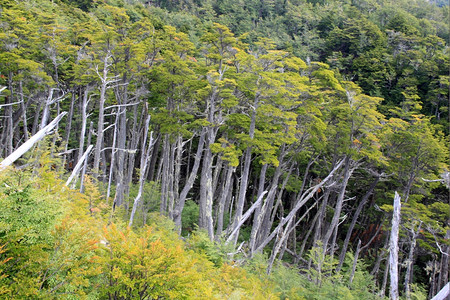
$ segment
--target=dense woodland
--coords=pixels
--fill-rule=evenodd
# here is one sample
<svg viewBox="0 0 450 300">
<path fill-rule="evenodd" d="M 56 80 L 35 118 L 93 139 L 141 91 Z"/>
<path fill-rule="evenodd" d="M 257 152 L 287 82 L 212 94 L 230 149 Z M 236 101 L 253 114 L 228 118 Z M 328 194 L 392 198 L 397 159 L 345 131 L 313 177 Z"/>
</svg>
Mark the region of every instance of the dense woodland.
<svg viewBox="0 0 450 300">
<path fill-rule="evenodd" d="M 449 280 L 450 227 L 449 122 L 450 61 L 449 50 L 449 6 L 441 1 L 410 0 L 175 0 L 171 1 L 105 0 L 2 0 L 0 7 L 0 162 L 38 134 L 46 135 L 10 167 L 0 167 L 0 298 L 125 299 L 375 299 L 390 298 L 421 299 L 434 297 Z M 393 291 L 392 238 L 393 203 L 396 191 L 401 200 L 398 246 L 398 291 Z"/>
</svg>

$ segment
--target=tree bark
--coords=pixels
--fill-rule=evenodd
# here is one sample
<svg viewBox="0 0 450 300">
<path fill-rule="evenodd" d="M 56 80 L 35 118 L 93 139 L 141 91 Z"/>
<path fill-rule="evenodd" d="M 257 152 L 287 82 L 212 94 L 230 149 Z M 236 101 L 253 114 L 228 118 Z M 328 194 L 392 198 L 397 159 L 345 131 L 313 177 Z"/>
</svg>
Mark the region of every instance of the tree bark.
<svg viewBox="0 0 450 300">
<path fill-rule="evenodd" d="M 245 151 L 241 178 L 238 197 L 236 205 L 236 209 L 232 228 L 233 228 L 232 232 L 235 232 L 232 238 L 233 245 L 236 245 L 239 234 L 239 229 L 235 230 L 241 219 L 245 203 L 246 196 L 248 185 L 248 180 L 250 171 L 252 146 L 248 146 Z M 258 97 L 256 96 L 254 101 L 249 131 L 249 137 L 252 141 L 255 133 L 256 123 L 256 112 L 258 105 Z"/>
<path fill-rule="evenodd" d="M 128 226 L 131 227 L 133 223 L 135 214 L 143 193 L 143 186 L 144 188 L 146 170 L 148 166 L 148 162 L 150 154 L 151 148 L 153 145 L 152 133 L 150 136 L 150 140 L 147 146 L 147 140 L 150 118 L 150 116 L 148 115 L 145 122 L 144 131 L 144 137 L 142 142 L 141 153 L 140 170 L 139 185 L 139 189 L 138 194 L 134 200 L 129 222 Z"/>
<path fill-rule="evenodd" d="M 98 114 L 97 131 L 97 138 L 95 146 L 94 159 L 93 167 L 94 177 L 98 177 L 100 170 L 100 166 L 101 154 L 103 145 L 104 131 L 104 113 L 106 97 L 106 93 L 108 88 L 111 83 L 116 82 L 115 80 L 111 80 L 108 76 L 110 64 L 109 61 L 111 59 L 112 55 L 108 52 L 103 59 L 103 69 L 102 74 L 98 73 L 99 79 L 101 80 L 99 100 Z"/>
<path fill-rule="evenodd" d="M 180 194 L 179 198 L 177 202 L 174 210 L 174 214 L 173 218 L 177 229 L 179 234 L 181 233 L 182 224 L 182 220 L 181 216 L 183 211 L 186 199 L 188 194 L 192 188 L 196 178 L 200 164 L 201 159 L 205 140 L 205 136 L 206 132 L 202 131 L 200 135 L 199 143 L 197 149 L 194 160 L 194 164 L 192 169 L 186 182 Z"/>
<path fill-rule="evenodd" d="M 398 245 L 398 241 L 400 221 L 400 210 L 401 208 L 400 197 L 396 191 L 395 193 L 393 211 L 392 226 L 389 247 L 390 254 L 389 255 L 390 279 L 390 295 L 391 299 L 396 300 L 399 298 L 398 283 L 398 250 L 399 252 Z"/>
<path fill-rule="evenodd" d="M 212 213 L 213 201 L 212 178 L 212 166 L 213 156 L 210 147 L 211 144 L 214 143 L 216 135 L 216 129 L 211 127 L 206 129 L 206 142 L 205 151 L 202 168 L 201 174 L 200 185 L 200 195 L 199 218 L 199 227 L 207 230 L 209 238 L 212 240 L 214 239 L 214 233 Z"/>
<path fill-rule="evenodd" d="M 405 277 L 405 296 L 407 300 L 411 299 L 411 291 L 410 284 L 413 270 L 414 254 L 416 243 L 417 235 L 419 234 L 422 223 L 421 221 L 420 221 L 416 232 L 414 229 L 415 225 L 410 230 L 411 235 L 410 240 L 410 249 L 408 257 L 406 263 L 407 267 Z"/>
<path fill-rule="evenodd" d="M 217 220 L 216 237 L 220 237 L 222 235 L 224 222 L 224 214 L 227 209 L 227 201 L 231 196 L 232 180 L 232 176 L 235 171 L 235 167 L 231 166 L 227 166 L 227 169 L 225 178 L 225 182 L 221 195 L 219 199 L 218 207 Z"/>
<path fill-rule="evenodd" d="M 342 179 L 341 187 L 337 201 L 334 214 L 330 225 L 323 239 L 323 252 L 326 253 L 327 251 L 329 240 L 333 233 L 336 234 L 335 231 L 337 231 L 339 220 L 343 205 L 345 193 L 348 181 L 353 171 L 350 168 L 350 157 L 347 155 L 345 159 L 345 167 L 343 177 L 344 175 L 343 181 Z M 334 250 L 334 243 L 331 247 L 331 256 L 333 256 Z"/>
</svg>

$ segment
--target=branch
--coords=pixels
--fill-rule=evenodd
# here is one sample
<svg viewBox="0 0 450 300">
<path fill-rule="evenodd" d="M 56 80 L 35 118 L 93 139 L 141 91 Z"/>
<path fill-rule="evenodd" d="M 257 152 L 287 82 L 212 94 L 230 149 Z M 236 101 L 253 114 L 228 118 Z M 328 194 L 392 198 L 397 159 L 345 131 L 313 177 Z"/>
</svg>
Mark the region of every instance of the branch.
<svg viewBox="0 0 450 300">
<path fill-rule="evenodd" d="M 17 102 L 5 104 L 0 105 L 0 109 L 1 107 L 12 106 L 13 105 L 22 103 L 24 101 L 19 101 Z M 1 93 L 1 89 L 0 91 Z"/>
<path fill-rule="evenodd" d="M 77 163 L 70 176 L 66 182 L 65 185 L 68 186 L 73 179 L 78 173 L 82 166 L 85 159 L 86 159 L 93 147 L 93 145 L 90 145 L 84 153 L 80 159 Z"/>
<path fill-rule="evenodd" d="M 301 207 L 310 199 L 314 196 L 318 189 L 325 185 L 329 180 L 331 180 L 335 172 L 343 165 L 344 159 L 341 159 L 334 168 L 323 181 L 316 185 L 311 187 L 302 194 L 299 198 L 294 208 L 290 212 L 287 217 L 282 219 L 278 225 L 272 232 L 258 247 L 255 252 L 259 252 L 269 243 L 282 228 L 285 224 L 293 218 Z M 331 187 L 334 183 L 330 184 Z"/>
<path fill-rule="evenodd" d="M 51 132 L 56 126 L 59 122 L 68 112 L 63 112 L 57 116 L 52 122 L 39 131 L 23 144 L 11 154 L 3 160 L 0 164 L 0 171 L 13 163 L 31 148 L 35 143 L 39 141 Z"/>
<path fill-rule="evenodd" d="M 431 180 L 423 178 L 422 179 L 423 181 L 428 182 L 440 182 L 447 186 L 447 188 L 449 188 L 450 190 L 450 171 L 445 171 L 445 172 L 441 174 L 442 179 Z"/>
<path fill-rule="evenodd" d="M 264 191 L 259 197 L 255 203 L 248 209 L 234 229 L 230 234 L 226 241 L 226 245 L 227 244 L 233 239 L 233 237 L 244 223 L 250 216 L 251 214 L 257 207 L 262 200 L 262 199 L 267 192 L 268 191 Z"/>
<path fill-rule="evenodd" d="M 105 108 L 103 109 L 105 110 L 117 107 L 121 107 L 130 106 L 136 105 L 142 103 L 140 102 L 133 102 L 135 103 L 124 104 L 112 105 Z"/>
</svg>

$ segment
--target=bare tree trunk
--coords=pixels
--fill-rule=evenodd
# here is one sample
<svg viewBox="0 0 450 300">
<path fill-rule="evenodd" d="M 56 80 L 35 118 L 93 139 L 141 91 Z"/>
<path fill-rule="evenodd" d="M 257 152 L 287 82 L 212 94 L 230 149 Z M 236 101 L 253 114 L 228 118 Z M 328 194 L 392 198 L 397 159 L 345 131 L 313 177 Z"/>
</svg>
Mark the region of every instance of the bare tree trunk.
<svg viewBox="0 0 450 300">
<path fill-rule="evenodd" d="M 186 182 L 181 192 L 178 200 L 174 210 L 174 216 L 173 216 L 175 223 L 177 229 L 179 234 L 181 233 L 182 223 L 181 215 L 184 208 L 185 202 L 188 194 L 192 188 L 196 178 L 200 164 L 201 159 L 205 140 L 205 130 L 200 135 L 199 143 L 197 149 L 194 160 L 194 164 L 192 169 Z"/>
<path fill-rule="evenodd" d="M 141 153 L 140 170 L 139 185 L 139 189 L 138 194 L 135 199 L 133 205 L 128 227 L 131 227 L 133 223 L 134 219 L 135 213 L 140 202 L 142 196 L 145 179 L 146 169 L 148 165 L 149 155 L 150 157 L 150 151 L 153 144 L 152 133 L 150 136 L 150 140 L 147 146 L 148 127 L 149 129 L 150 116 L 148 116 L 145 122 L 144 133 L 144 137 L 142 143 Z"/>
<path fill-rule="evenodd" d="M 219 178 L 223 168 L 223 161 L 219 156 L 216 160 L 216 164 L 214 167 L 214 171 L 212 183 L 214 184 L 212 186 L 213 194 L 217 196 L 214 198 L 217 198 L 218 186 Z"/>
<path fill-rule="evenodd" d="M 42 101 L 38 101 L 36 109 L 34 112 L 33 123 L 32 127 L 32 131 L 31 134 L 34 135 L 35 135 L 37 131 L 38 131 L 40 110 L 42 105 Z"/>
<path fill-rule="evenodd" d="M 125 166 L 125 162 L 128 152 L 126 149 L 127 129 L 126 114 L 126 106 L 119 105 L 118 110 L 118 122 L 116 123 L 117 127 L 117 148 L 119 149 L 117 152 L 116 184 L 115 194 L 116 204 L 117 206 L 121 206 L 124 201 L 124 196 L 125 176 L 124 174 L 126 170 Z M 124 100 L 123 102 L 125 105 L 126 103 Z"/>
<path fill-rule="evenodd" d="M 162 163 L 161 187 L 161 192 L 160 213 L 164 215 L 167 210 L 168 196 L 169 198 L 168 192 L 169 194 L 168 186 L 169 188 L 169 172 L 170 152 L 171 154 L 170 147 L 170 143 L 169 136 L 167 133 L 164 138 L 161 163 Z"/>
<path fill-rule="evenodd" d="M 131 131 L 131 139 L 128 146 L 129 149 L 137 149 L 139 141 L 139 136 L 140 128 L 142 128 L 142 120 L 144 117 L 142 116 L 145 110 L 143 108 L 141 115 L 139 126 L 137 123 L 138 117 L 137 108 L 136 104 L 133 109 L 133 125 Z M 132 184 L 133 174 L 135 166 L 135 161 L 136 153 L 133 152 L 129 154 L 128 162 L 128 166 L 126 180 L 127 183 L 125 187 L 125 196 L 129 199 L 129 193 L 131 184 Z M 129 200 L 128 200 L 126 204 L 126 209 L 128 212 L 129 206 Z M 153 152 L 153 147 L 152 150 Z M 148 172 L 148 167 L 147 170 Z"/>
<path fill-rule="evenodd" d="M 251 256 L 254 256 L 255 250 L 259 245 L 261 241 L 265 239 L 268 235 L 272 226 L 272 222 L 271 218 L 272 212 L 276 213 L 277 206 L 273 207 L 273 203 L 274 203 L 279 180 L 282 174 L 282 170 L 283 166 L 282 162 L 286 153 L 285 145 L 282 145 L 280 153 L 278 159 L 280 163 L 276 168 L 270 186 L 268 195 L 262 207 L 255 212 L 254 221 L 250 237 L 250 248 Z M 259 185 L 258 192 L 264 189 L 265 174 L 264 165 L 263 167 Z M 283 190 L 286 183 L 287 183 L 287 179 L 285 179 L 282 186 L 281 190 Z M 289 178 L 291 171 L 290 167 L 288 174 L 286 178 Z"/>
<path fill-rule="evenodd" d="M 275 243 L 274 249 L 272 251 L 271 255 L 269 259 L 267 270 L 267 274 L 270 274 L 273 264 L 280 249 L 283 244 L 284 240 L 288 234 L 288 231 L 292 223 L 293 219 L 292 217 L 288 222 L 285 228 L 282 232 L 280 230 L 280 233 L 276 242 Z"/>
<path fill-rule="evenodd" d="M 64 93 L 56 98 L 53 98 L 54 92 L 56 90 L 60 90 L 58 89 L 49 87 L 48 97 L 44 103 L 44 107 L 43 109 L 40 127 L 40 129 L 44 128 L 47 124 L 47 122 L 50 116 L 50 105 L 51 105 L 63 99 L 65 95 L 65 93 Z"/>
<path fill-rule="evenodd" d="M 352 221 L 347 231 L 346 237 L 343 244 L 341 252 L 339 258 L 339 263 L 336 269 L 338 273 L 341 269 L 344 262 L 347 249 L 350 239 L 359 216 L 364 206 L 367 202 L 370 196 L 373 192 L 376 186 L 379 181 L 380 177 L 378 176 L 372 183 L 368 190 L 359 204 L 356 210 L 352 219 Z"/>
<path fill-rule="evenodd" d="M 398 283 L 398 250 L 399 252 L 398 245 L 398 240 L 400 221 L 400 207 L 401 209 L 400 197 L 396 191 L 395 193 L 393 211 L 392 225 L 390 241 L 389 249 L 390 253 L 389 257 L 390 277 L 390 295 L 391 299 L 396 300 L 399 298 Z"/>
<path fill-rule="evenodd" d="M 333 233 L 336 234 L 337 229 L 339 224 L 339 220 L 341 213 L 343 205 L 345 194 L 346 189 L 348 181 L 353 171 L 350 168 L 350 157 L 347 155 L 345 159 L 345 167 L 343 176 L 344 176 L 342 181 L 340 190 L 336 205 L 334 214 L 330 225 L 323 239 L 323 252 L 326 253 L 327 251 L 329 240 Z M 333 256 L 334 252 L 334 244 L 332 244 L 331 249 L 330 256 Z"/>
<path fill-rule="evenodd" d="M 75 178 L 83 165 L 93 147 L 93 145 L 90 145 L 82 156 L 80 160 L 79 159 L 71 174 L 65 184 L 67 186 L 69 186 L 70 182 Z"/>
<path fill-rule="evenodd" d="M 69 112 L 68 116 L 68 120 L 66 124 L 64 138 L 63 143 L 64 141 L 64 147 L 65 151 L 67 151 L 70 138 L 71 131 L 72 125 L 72 121 L 73 117 L 74 109 L 76 98 L 76 93 L 73 89 L 72 93 L 72 97 Z M 64 165 L 65 167 L 67 158 L 66 155 L 64 156 L 63 167 Z M 72 159 L 73 161 L 73 156 Z"/>
<path fill-rule="evenodd" d="M 254 249 L 254 248 L 256 241 L 256 236 L 259 229 L 260 225 L 261 224 L 263 215 L 261 213 L 261 208 L 262 210 L 261 203 L 256 209 L 254 215 L 252 230 L 250 236 L 250 241 L 249 245 L 250 249 Z M 266 172 L 268 167 L 267 163 L 262 166 L 260 173 L 258 188 L 258 193 L 257 198 L 264 191 Z"/>
<path fill-rule="evenodd" d="M 382 287 L 381 287 L 379 295 L 384 298 L 385 296 L 388 277 L 389 271 L 389 259 L 386 259 L 385 269 L 384 272 L 383 276 Z"/>
<path fill-rule="evenodd" d="M 441 254 L 442 267 L 440 271 L 440 274 L 442 274 L 440 286 L 438 287 L 441 287 L 447 283 L 449 282 L 449 261 L 450 249 L 450 245 L 447 244 L 444 249 L 445 249 Z M 446 234 L 445 236 L 445 240 L 449 241 L 450 239 L 450 229 L 447 228 Z"/>
<path fill-rule="evenodd" d="M 76 160 L 80 160 L 82 155 L 83 155 L 84 150 L 85 134 L 86 134 L 87 120 L 88 116 L 87 115 L 88 95 L 89 89 L 87 86 L 83 94 L 82 100 L 80 104 L 81 120 L 81 128 L 79 140 L 79 144 L 78 159 Z"/>
<path fill-rule="evenodd" d="M 359 257 L 361 242 L 361 240 L 358 240 L 358 242 L 356 250 L 354 255 L 354 259 L 353 261 L 351 275 L 350 273 L 349 283 L 352 284 L 354 277 L 356 269 L 358 257 Z"/>
<path fill-rule="evenodd" d="M 97 138 L 95 148 L 94 156 L 93 171 L 96 178 L 98 177 L 99 173 L 101 154 L 103 146 L 104 132 L 104 115 L 106 96 L 107 89 L 108 89 L 110 84 L 116 82 L 116 80 L 111 80 L 108 76 L 110 64 L 109 61 L 111 59 L 112 55 L 108 52 L 103 59 L 103 69 L 102 74 L 98 73 L 99 78 L 101 81 L 99 100 L 98 114 L 97 131 Z M 105 163 L 102 164 L 105 165 Z"/>
<path fill-rule="evenodd" d="M 436 282 L 436 278 L 437 264 L 436 257 L 434 257 L 432 263 L 432 272 L 429 282 L 430 280 L 430 287 L 428 295 L 428 299 L 429 297 L 431 299 L 436 293 L 437 295 Z"/>
<path fill-rule="evenodd" d="M 84 193 L 84 178 L 87 170 L 87 166 L 88 160 L 87 158 L 84 162 L 84 164 L 81 175 L 80 182 L 80 193 Z M 89 129 L 88 140 L 87 142 L 90 146 L 91 142 L 92 135 L 93 129 L 93 123 L 91 120 Z"/>
<path fill-rule="evenodd" d="M 4 151 L 3 156 L 7 156 L 12 154 L 14 149 L 13 144 L 13 108 L 12 106 L 14 102 L 13 74 L 10 70 L 8 77 L 8 90 L 10 91 L 10 95 L 7 97 L 5 97 L 6 101 L 5 112 L 5 126 L 4 124 L 1 140 L 1 144 L 3 145 Z"/>
<path fill-rule="evenodd" d="M 325 178 L 319 183 L 305 191 L 301 197 L 300 196 L 298 200 L 294 207 L 284 219 L 282 219 L 278 225 L 266 239 L 260 244 L 256 250 L 256 252 L 261 251 L 275 236 L 296 214 L 301 207 L 314 196 L 318 189 L 322 188 L 325 184 L 333 178 L 334 174 L 343 164 L 344 160 L 337 163 L 333 170 L 329 173 L 327 177 Z"/>
<path fill-rule="evenodd" d="M 153 181 L 157 181 L 157 179 L 155 180 L 155 174 L 157 174 L 156 169 L 157 162 L 159 154 L 159 150 L 161 141 L 161 135 L 158 135 L 155 139 L 155 146 L 153 147 L 148 174 L 146 177 L 149 179 L 147 180 Z"/>
<path fill-rule="evenodd" d="M 116 146 L 116 142 L 118 133 L 118 128 L 119 110 L 116 112 L 116 116 L 114 125 L 113 142 L 112 140 L 110 164 L 109 177 L 108 182 L 106 199 L 108 200 L 110 196 L 112 182 L 114 170 L 116 169 L 115 164 L 116 153 L 119 152 L 124 151 Z M 114 205 L 116 206 L 120 206 L 120 203 L 116 202 L 118 201 L 117 195 L 115 195 L 114 200 Z"/>
<path fill-rule="evenodd" d="M 174 167 L 175 161 L 175 155 L 177 147 L 177 142 L 175 142 L 171 145 L 171 149 L 169 159 L 168 180 L 167 192 L 168 196 L 167 211 L 167 215 L 171 220 L 173 216 L 174 202 L 174 179 L 175 165 Z"/>
<path fill-rule="evenodd" d="M 27 117 L 26 110 L 28 106 L 29 105 L 25 105 L 24 100 L 23 93 L 23 89 L 22 82 L 20 79 L 19 84 L 19 92 L 21 101 L 22 117 L 23 126 L 24 136 L 25 141 L 27 141 L 29 137 L 28 130 Z"/>
<path fill-rule="evenodd" d="M 215 140 L 216 132 L 216 128 L 207 128 L 206 139 L 206 145 L 201 174 L 200 187 L 200 196 L 199 219 L 199 227 L 206 229 L 211 240 L 215 239 L 214 238 L 214 232 L 212 214 L 213 201 L 212 180 L 212 164 L 213 158 L 210 146 Z"/>
<path fill-rule="evenodd" d="M 306 234 L 303 238 L 303 242 L 302 243 L 299 251 L 297 255 L 298 258 L 301 258 L 303 255 L 306 244 L 314 228 L 320 214 L 320 212 L 317 212 Z M 296 265 L 298 263 L 298 259 L 296 259 L 295 262 Z"/>
<path fill-rule="evenodd" d="M 245 203 L 247 189 L 248 187 L 248 180 L 250 171 L 252 146 L 250 146 L 246 148 L 244 155 L 243 166 L 238 197 L 237 201 L 235 214 L 232 229 L 233 227 L 233 232 L 236 232 L 232 238 L 233 244 L 235 246 L 239 235 L 239 230 L 235 230 L 237 225 L 240 221 L 243 211 Z M 257 96 L 254 101 L 249 131 L 249 139 L 253 140 L 256 126 L 256 112 L 258 105 L 258 101 Z"/>
<path fill-rule="evenodd" d="M 227 209 L 227 201 L 231 196 L 232 180 L 232 176 L 235 171 L 235 167 L 231 166 L 227 166 L 226 178 L 225 179 L 225 184 L 222 191 L 219 201 L 218 206 L 217 221 L 216 236 L 219 237 L 222 235 L 224 220 L 224 213 Z"/>
<path fill-rule="evenodd" d="M 266 212 L 261 224 L 260 231 L 257 238 L 256 246 L 255 248 L 259 247 L 260 243 L 270 234 L 270 230 L 272 226 L 279 207 L 281 207 L 280 211 L 280 215 L 284 215 L 282 204 L 282 200 L 283 192 L 290 177 L 292 170 L 292 165 L 288 171 L 286 176 L 282 183 L 282 184 L 278 191 L 278 194 L 276 195 L 276 190 L 278 186 L 278 181 L 272 180 L 272 185 L 266 200 L 267 203 L 265 208 Z M 271 190 L 275 188 L 272 193 L 271 195 Z M 273 205 L 274 201 L 276 205 Z M 276 202 L 275 199 L 275 195 L 276 197 Z"/>
<path fill-rule="evenodd" d="M 414 229 L 415 225 L 410 230 L 411 235 L 410 240 L 410 249 L 408 257 L 406 262 L 407 268 L 405 276 L 405 296 L 407 300 L 411 299 L 411 291 L 410 284 L 413 270 L 414 254 L 416 243 L 417 235 L 419 234 L 422 223 L 421 221 L 420 221 L 416 232 Z"/>
<path fill-rule="evenodd" d="M 182 162 L 183 148 L 186 143 L 182 143 L 182 136 L 180 135 L 177 139 L 177 143 L 175 160 L 174 165 L 173 196 L 173 202 L 169 213 L 169 217 L 173 220 L 174 220 L 174 211 L 176 207 L 177 203 L 179 199 L 179 192 L 181 176 L 181 168 Z"/>
<path fill-rule="evenodd" d="M 439 292 L 436 296 L 431 299 L 432 300 L 443 300 L 448 299 L 448 298 L 450 294 L 450 282 L 447 282 L 447 283 Z"/>
<path fill-rule="evenodd" d="M 231 233 L 226 241 L 227 244 L 233 241 L 235 235 L 237 231 L 239 231 L 240 228 L 250 216 L 262 200 L 262 199 L 267 192 L 268 191 L 264 191 L 257 200 L 246 212 L 242 217 L 237 225 Z"/>
</svg>

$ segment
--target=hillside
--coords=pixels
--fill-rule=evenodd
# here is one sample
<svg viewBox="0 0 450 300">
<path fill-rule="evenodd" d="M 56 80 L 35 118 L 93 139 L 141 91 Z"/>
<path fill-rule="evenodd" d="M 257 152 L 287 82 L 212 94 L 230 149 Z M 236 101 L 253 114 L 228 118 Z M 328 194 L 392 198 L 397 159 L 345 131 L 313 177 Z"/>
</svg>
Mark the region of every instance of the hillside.
<svg viewBox="0 0 450 300">
<path fill-rule="evenodd" d="M 3 1 L 0 13 L 0 157 L 6 158 L 39 135 L 45 136 L 10 167 L 0 168 L 1 292 L 8 297 L 74 297 L 126 299 L 136 298 L 281 299 L 383 298 L 395 287 L 389 262 L 394 195 L 398 192 L 402 205 L 398 246 L 399 294 L 406 299 L 433 297 L 448 281 L 450 219 L 449 182 L 449 9 L 439 2 L 372 0 L 363 1 L 235 0 L 124 1 L 116 0 L 94 1 Z M 117 257 L 108 255 L 117 248 Z"/>
</svg>

